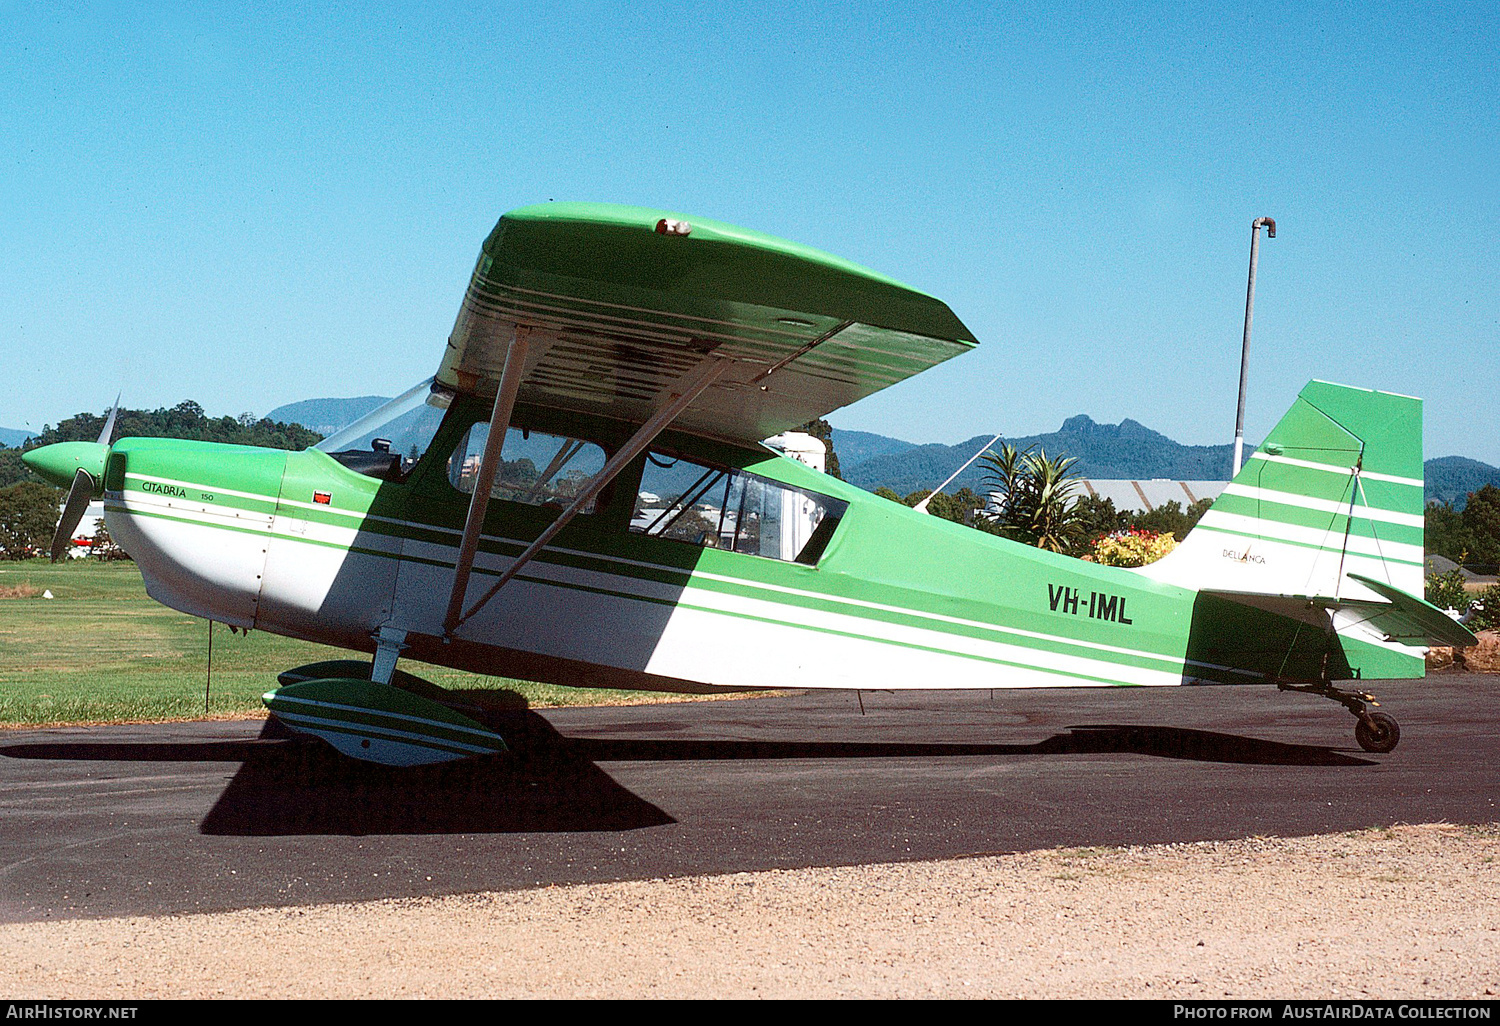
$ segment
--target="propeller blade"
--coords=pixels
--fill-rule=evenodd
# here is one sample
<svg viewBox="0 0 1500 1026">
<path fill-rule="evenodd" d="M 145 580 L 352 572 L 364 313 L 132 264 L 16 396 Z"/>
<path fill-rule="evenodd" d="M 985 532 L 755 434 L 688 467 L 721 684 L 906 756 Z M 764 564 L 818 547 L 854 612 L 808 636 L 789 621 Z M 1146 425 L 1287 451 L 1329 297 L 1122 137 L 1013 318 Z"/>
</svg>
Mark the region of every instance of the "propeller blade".
<svg viewBox="0 0 1500 1026">
<path fill-rule="evenodd" d="M 105 425 L 97 441 L 100 444 L 109 445 L 119 407 L 120 394 L 118 394 L 114 404 L 109 414 Z"/>
<path fill-rule="evenodd" d="M 76 471 L 59 521 L 52 542 L 50 555 L 52 562 L 57 562 L 63 557 L 71 541 L 73 533 L 87 509 L 94 489 L 93 477 L 86 471 L 80 468 Z"/>
</svg>

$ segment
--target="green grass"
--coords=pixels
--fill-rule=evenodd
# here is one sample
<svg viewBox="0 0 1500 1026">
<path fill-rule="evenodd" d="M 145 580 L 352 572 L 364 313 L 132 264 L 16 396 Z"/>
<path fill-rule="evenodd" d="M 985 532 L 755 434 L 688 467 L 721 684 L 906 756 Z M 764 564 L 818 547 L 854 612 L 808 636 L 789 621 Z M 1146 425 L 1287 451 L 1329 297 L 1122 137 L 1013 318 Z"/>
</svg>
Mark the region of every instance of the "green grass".
<svg viewBox="0 0 1500 1026">
<path fill-rule="evenodd" d="M 56 565 L 35 560 L 0 563 L 0 596 L 36 592 L 34 597 L 0 597 L 0 726 L 204 718 L 208 631 L 206 621 L 166 608 L 148 597 L 135 563 L 76 560 Z M 369 658 L 348 651 L 259 632 L 233 636 L 223 624 L 214 626 L 212 680 L 207 714 L 219 716 L 262 712 L 261 693 L 276 686 L 277 672 L 327 658 Z M 627 703 L 681 699 L 647 692 L 570 688 L 478 675 L 405 662 L 402 667 L 447 689 L 471 692 L 470 699 L 514 706 L 521 698 L 532 707 Z"/>
</svg>

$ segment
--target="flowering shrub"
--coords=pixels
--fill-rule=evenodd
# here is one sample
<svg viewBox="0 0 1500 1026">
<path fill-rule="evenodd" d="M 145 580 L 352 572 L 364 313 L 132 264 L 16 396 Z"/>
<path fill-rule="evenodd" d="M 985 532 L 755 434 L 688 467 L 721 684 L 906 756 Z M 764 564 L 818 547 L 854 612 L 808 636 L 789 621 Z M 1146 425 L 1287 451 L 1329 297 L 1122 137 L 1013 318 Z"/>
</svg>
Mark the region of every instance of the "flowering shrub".
<svg viewBox="0 0 1500 1026">
<path fill-rule="evenodd" d="M 1426 576 L 1424 594 L 1425 599 L 1440 609 L 1453 610 L 1464 614 L 1469 608 L 1471 599 L 1464 586 L 1465 578 L 1461 570 L 1455 569 L 1443 574 L 1431 573 Z"/>
<path fill-rule="evenodd" d="M 1176 547 L 1177 541 L 1171 532 L 1161 533 L 1139 529 L 1128 529 L 1103 535 L 1095 541 L 1091 555 L 1084 558 L 1102 565 L 1121 567 L 1139 567 L 1159 560 Z"/>
</svg>

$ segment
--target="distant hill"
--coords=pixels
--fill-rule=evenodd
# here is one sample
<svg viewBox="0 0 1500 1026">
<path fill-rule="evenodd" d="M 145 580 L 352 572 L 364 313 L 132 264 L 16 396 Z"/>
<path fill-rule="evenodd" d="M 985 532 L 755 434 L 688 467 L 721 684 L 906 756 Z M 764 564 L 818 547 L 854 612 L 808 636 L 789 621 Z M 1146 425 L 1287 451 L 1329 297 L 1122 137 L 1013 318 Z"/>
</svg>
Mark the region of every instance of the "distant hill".
<svg viewBox="0 0 1500 1026">
<path fill-rule="evenodd" d="M 1082 476 L 1098 479 L 1228 480 L 1232 464 L 1232 446 L 1184 446 L 1128 418 L 1117 425 L 1100 424 L 1083 414 L 1068 418 L 1057 432 L 1005 439 L 1020 449 L 1035 445 L 1053 456 L 1063 454 L 1080 458 L 1075 467 Z M 912 443 L 875 434 L 834 429 L 833 437 L 845 480 L 870 491 L 883 485 L 902 495 L 936 486 L 988 441 L 990 435 L 979 435 L 953 446 Z M 1461 510 L 1467 494 L 1490 482 L 1500 488 L 1500 469 L 1465 457 L 1450 456 L 1427 460 L 1424 466 L 1427 502 L 1450 502 Z M 947 487 L 950 492 L 966 486 L 981 492 L 985 468 L 976 462 Z"/>
<path fill-rule="evenodd" d="M 1490 483 L 1500 488 L 1500 469 L 1469 458 L 1454 456 L 1426 460 L 1424 467 L 1427 500 L 1450 503 L 1459 511 L 1464 508 L 1468 494 Z"/>
<path fill-rule="evenodd" d="M 835 429 L 831 430 L 831 440 L 842 464 L 857 465 L 879 456 L 892 455 L 917 448 L 917 444 L 896 439 L 869 432 Z"/>
<path fill-rule="evenodd" d="M 31 431 L 18 429 L 0 428 L 0 444 L 9 447 L 18 447 L 36 433 Z"/>
<path fill-rule="evenodd" d="M 1184 446 L 1128 418 L 1119 424 L 1100 424 L 1083 414 L 1068 418 L 1056 433 L 1001 439 L 1021 449 L 1034 445 L 1052 455 L 1064 454 L 1079 458 L 1075 468 L 1082 476 L 1107 479 L 1167 478 L 1181 480 L 1227 480 L 1232 464 L 1232 445 L 1208 446 Z M 936 486 L 990 439 L 982 434 L 951 447 L 938 444 L 916 445 L 886 438 L 893 446 L 882 453 L 878 435 L 860 432 L 862 451 L 877 453 L 863 460 L 845 457 L 842 438 L 855 432 L 835 431 L 834 437 L 845 479 L 865 489 L 887 486 L 900 494 Z M 966 486 L 980 491 L 983 487 L 984 468 L 976 462 L 949 486 L 949 492 Z"/>
<path fill-rule="evenodd" d="M 299 424 L 327 437 L 388 401 L 390 397 L 372 396 L 348 398 L 317 398 L 283 405 L 266 414 L 266 419 L 277 422 Z"/>
</svg>

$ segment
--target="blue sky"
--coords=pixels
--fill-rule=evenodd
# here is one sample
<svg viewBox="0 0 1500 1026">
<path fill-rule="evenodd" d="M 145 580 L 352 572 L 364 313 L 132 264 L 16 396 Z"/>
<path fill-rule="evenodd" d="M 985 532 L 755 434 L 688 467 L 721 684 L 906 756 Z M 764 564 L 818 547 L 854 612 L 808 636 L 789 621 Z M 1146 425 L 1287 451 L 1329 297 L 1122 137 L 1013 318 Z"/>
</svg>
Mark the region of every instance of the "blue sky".
<svg viewBox="0 0 1500 1026">
<path fill-rule="evenodd" d="M 434 371 L 481 241 L 505 209 L 554 198 L 635 203 L 730 221 L 825 248 L 944 298 L 983 342 L 979 350 L 832 416 L 835 426 L 950 444 L 980 433 L 1049 431 L 1078 411 L 1108 422 L 1130 416 L 1187 444 L 1231 441 L 1251 220 L 1274 216 L 1279 236 L 1261 246 L 1246 434 L 1260 438 L 1310 377 L 1425 396 L 1428 456 L 1463 454 L 1500 465 L 1500 9 L 1492 4 L 1322 5 L 603 4 L 397 5 L 310 10 L 307 5 L 146 5 L 79 8 L 0 2 L 0 358 L 0 426 L 35 428 L 113 399 L 148 408 L 195 398 L 212 413 L 261 412 L 304 397 L 394 393 Z"/>
</svg>

